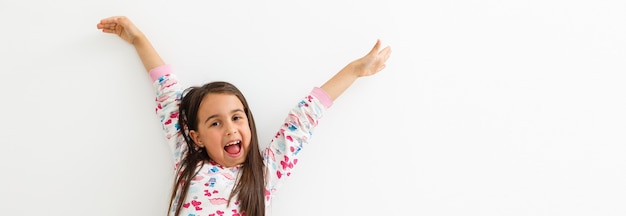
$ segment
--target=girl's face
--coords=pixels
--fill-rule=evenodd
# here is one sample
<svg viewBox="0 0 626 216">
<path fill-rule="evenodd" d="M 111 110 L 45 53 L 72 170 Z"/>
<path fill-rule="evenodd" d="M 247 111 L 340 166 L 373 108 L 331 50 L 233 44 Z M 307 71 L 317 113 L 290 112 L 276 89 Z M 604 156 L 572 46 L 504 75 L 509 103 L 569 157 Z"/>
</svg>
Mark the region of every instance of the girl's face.
<svg viewBox="0 0 626 216">
<path fill-rule="evenodd" d="M 251 133 L 244 107 L 240 100 L 235 95 L 216 93 L 210 93 L 205 95 L 200 105 L 197 116 L 198 124 L 197 130 L 190 131 L 191 137 L 198 146 L 205 149 L 211 159 L 215 162 L 225 167 L 233 167 L 241 164 L 245 161 L 249 148 L 251 137 Z"/>
</svg>

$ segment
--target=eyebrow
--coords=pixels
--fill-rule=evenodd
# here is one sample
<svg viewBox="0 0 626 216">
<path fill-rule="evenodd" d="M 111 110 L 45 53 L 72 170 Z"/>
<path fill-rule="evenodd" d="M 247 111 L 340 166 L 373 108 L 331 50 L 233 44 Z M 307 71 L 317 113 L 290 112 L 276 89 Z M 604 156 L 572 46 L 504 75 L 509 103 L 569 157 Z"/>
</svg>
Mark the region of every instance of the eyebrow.
<svg viewBox="0 0 626 216">
<path fill-rule="evenodd" d="M 206 123 L 213 118 L 215 118 L 219 116 L 218 114 L 215 114 L 210 116 L 203 122 Z M 240 112 L 245 113 L 243 109 L 235 109 L 230 112 L 231 114 Z"/>
</svg>

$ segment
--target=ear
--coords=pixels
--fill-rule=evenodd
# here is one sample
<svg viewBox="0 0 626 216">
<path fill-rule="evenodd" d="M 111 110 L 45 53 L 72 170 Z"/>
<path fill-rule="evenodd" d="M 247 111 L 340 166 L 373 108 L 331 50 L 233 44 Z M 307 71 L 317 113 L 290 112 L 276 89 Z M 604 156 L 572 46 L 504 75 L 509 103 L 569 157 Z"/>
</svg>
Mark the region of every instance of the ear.
<svg viewBox="0 0 626 216">
<path fill-rule="evenodd" d="M 202 143 L 202 142 L 199 137 L 199 133 L 194 130 L 191 130 L 190 132 L 190 136 L 191 138 L 198 147 L 202 148 L 205 146 Z"/>
</svg>

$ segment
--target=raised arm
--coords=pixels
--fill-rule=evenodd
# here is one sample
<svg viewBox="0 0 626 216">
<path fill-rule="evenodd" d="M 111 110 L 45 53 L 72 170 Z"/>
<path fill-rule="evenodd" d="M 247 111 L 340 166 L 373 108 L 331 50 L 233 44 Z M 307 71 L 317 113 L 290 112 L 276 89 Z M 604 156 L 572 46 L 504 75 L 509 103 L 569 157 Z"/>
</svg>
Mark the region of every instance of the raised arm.
<svg viewBox="0 0 626 216">
<path fill-rule="evenodd" d="M 135 48 L 146 70 L 149 71 L 157 67 L 165 64 L 146 36 L 125 16 L 115 16 L 103 19 L 97 24 L 97 28 L 102 30 L 102 32 L 115 34 L 126 41 L 132 44 Z"/>
<path fill-rule="evenodd" d="M 103 19 L 97 24 L 97 28 L 103 30 L 101 32 L 115 34 L 121 38 L 134 46 L 146 70 L 152 79 L 154 87 L 156 88 L 156 107 L 155 111 L 162 125 L 168 145 L 171 149 L 175 164 L 178 165 L 186 150 L 186 146 L 180 132 L 180 128 L 178 122 L 180 98 L 182 94 L 182 87 L 178 82 L 170 67 L 164 63 L 145 35 L 126 17 L 122 16 L 115 16 Z"/>
<path fill-rule="evenodd" d="M 380 50 L 381 43 L 379 39 L 368 54 L 363 57 L 351 62 L 342 69 L 324 84 L 320 87 L 331 97 L 333 101 L 338 98 L 341 94 L 353 84 L 356 79 L 360 77 L 374 75 L 386 67 L 385 63 L 391 54 L 391 50 L 389 46 L 385 47 L 384 49 Z"/>
</svg>

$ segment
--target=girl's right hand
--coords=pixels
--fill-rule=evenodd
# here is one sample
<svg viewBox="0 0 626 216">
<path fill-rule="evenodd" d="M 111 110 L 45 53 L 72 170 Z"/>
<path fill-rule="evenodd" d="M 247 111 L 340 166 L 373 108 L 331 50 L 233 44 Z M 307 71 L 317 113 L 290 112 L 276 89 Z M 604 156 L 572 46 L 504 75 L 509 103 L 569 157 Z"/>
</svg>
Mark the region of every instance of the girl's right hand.
<svg viewBox="0 0 626 216">
<path fill-rule="evenodd" d="M 97 24 L 97 28 L 102 30 L 102 32 L 107 33 L 112 33 L 118 35 L 119 37 L 132 44 L 134 44 L 137 38 L 144 37 L 143 33 L 125 16 L 115 16 L 103 19 Z"/>
</svg>

